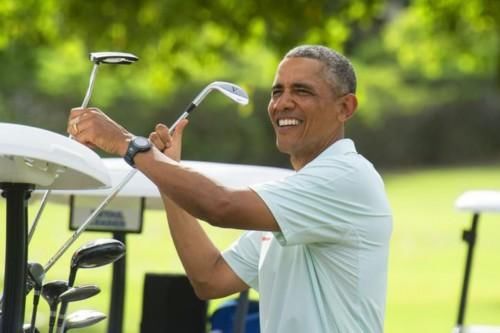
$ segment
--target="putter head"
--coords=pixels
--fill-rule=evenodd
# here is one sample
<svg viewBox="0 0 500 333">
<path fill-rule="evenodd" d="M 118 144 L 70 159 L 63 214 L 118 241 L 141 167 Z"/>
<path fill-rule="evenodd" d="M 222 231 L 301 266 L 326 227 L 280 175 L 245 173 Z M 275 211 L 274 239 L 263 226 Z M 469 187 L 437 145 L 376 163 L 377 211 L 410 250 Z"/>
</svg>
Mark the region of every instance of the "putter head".
<svg viewBox="0 0 500 333">
<path fill-rule="evenodd" d="M 50 308 L 52 308 L 58 304 L 59 300 L 59 296 L 63 293 L 68 289 L 68 284 L 66 281 L 60 280 L 57 280 L 48 282 L 43 286 L 42 291 L 42 297 L 46 300 L 49 305 Z"/>
<path fill-rule="evenodd" d="M 104 314 L 100 312 L 92 310 L 80 310 L 71 314 L 66 318 L 64 326 L 65 330 L 76 328 L 81 328 L 90 326 L 101 321 L 107 317 Z"/>
<path fill-rule="evenodd" d="M 74 252 L 71 262 L 71 269 L 80 268 L 92 268 L 101 266 L 115 262 L 125 254 L 125 245 L 120 241 L 113 239 L 99 239 L 90 242 L 84 245 Z"/>
<path fill-rule="evenodd" d="M 91 297 L 98 294 L 101 291 L 100 288 L 94 285 L 84 285 L 86 286 L 73 287 L 60 294 L 59 299 L 60 302 L 68 302 L 66 303 L 73 302 L 83 300 Z"/>
<path fill-rule="evenodd" d="M 139 60 L 139 58 L 133 54 L 129 53 L 119 52 L 91 52 L 90 55 L 90 60 L 96 64 L 102 64 L 100 63 L 111 64 L 123 64 L 128 65 L 133 63 Z"/>
<path fill-rule="evenodd" d="M 217 90 L 234 101 L 240 104 L 244 105 L 248 104 L 249 98 L 247 93 L 240 87 L 232 83 L 221 81 L 214 81 L 207 86 L 195 99 L 193 102 L 196 106 L 205 98 L 208 93 L 213 90 Z"/>
</svg>

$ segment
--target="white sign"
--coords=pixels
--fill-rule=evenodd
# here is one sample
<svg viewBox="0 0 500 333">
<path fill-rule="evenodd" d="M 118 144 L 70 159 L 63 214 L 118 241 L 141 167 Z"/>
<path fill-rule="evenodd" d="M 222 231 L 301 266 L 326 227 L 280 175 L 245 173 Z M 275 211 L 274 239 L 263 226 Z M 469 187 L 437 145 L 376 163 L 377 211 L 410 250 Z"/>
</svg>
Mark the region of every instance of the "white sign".
<svg viewBox="0 0 500 333">
<path fill-rule="evenodd" d="M 106 231 L 113 232 L 117 231 L 124 232 L 141 233 L 142 227 L 144 204 L 144 198 L 132 197 L 115 197 L 106 208 L 99 213 L 93 222 L 91 222 L 86 230 L 93 231 Z M 75 230 L 90 216 L 103 199 L 99 197 L 83 196 L 71 196 L 70 201 L 70 229 Z"/>
</svg>

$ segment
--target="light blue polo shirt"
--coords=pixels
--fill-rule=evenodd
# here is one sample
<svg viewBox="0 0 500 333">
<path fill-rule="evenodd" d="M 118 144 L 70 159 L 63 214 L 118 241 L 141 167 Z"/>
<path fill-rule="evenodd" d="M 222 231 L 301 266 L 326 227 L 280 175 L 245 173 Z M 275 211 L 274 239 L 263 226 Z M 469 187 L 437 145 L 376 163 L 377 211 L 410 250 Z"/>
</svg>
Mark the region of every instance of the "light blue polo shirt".
<svg viewBox="0 0 500 333">
<path fill-rule="evenodd" d="M 243 234 L 239 240 L 223 253 L 223 257 L 237 275 L 260 294 L 260 324 L 262 333 L 334 333 L 383 332 L 386 292 L 389 243 L 392 227 L 392 216 L 382 180 L 370 162 L 356 152 L 353 141 L 343 138 L 333 144 L 298 172 L 282 180 L 251 187 L 269 208 L 280 227 L 281 232 L 271 232 L 250 231 Z"/>
</svg>

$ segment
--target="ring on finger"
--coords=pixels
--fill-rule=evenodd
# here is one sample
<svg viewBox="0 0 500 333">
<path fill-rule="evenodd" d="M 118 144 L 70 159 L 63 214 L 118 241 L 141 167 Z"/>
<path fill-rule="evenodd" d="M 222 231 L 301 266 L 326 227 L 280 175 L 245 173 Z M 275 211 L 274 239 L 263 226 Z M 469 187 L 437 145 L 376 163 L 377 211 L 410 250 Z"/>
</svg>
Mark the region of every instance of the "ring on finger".
<svg viewBox="0 0 500 333">
<path fill-rule="evenodd" d="M 78 134 L 79 130 L 77 124 L 77 122 L 74 122 L 72 125 L 73 130 L 75 134 Z"/>
</svg>

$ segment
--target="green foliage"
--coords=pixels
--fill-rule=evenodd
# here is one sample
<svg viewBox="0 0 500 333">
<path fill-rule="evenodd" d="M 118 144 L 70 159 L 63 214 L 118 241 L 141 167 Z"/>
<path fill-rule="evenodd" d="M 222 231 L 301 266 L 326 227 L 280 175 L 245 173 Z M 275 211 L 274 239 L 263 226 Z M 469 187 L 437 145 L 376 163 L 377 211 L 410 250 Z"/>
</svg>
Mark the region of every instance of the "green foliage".
<svg viewBox="0 0 500 333">
<path fill-rule="evenodd" d="M 91 102 L 138 133 L 147 134 L 158 120 L 170 124 L 202 87 L 214 80 L 227 80 L 243 85 L 251 97 L 251 105 L 234 112 L 235 106 L 208 102 L 201 116 L 216 115 L 218 133 L 213 140 L 225 141 L 224 133 L 232 136 L 228 143 L 219 146 L 221 150 L 215 154 L 207 147 L 194 143 L 204 139 L 197 134 L 186 140 L 186 151 L 194 158 L 211 158 L 259 163 L 282 164 L 284 159 L 275 155 L 273 132 L 265 125 L 269 86 L 280 58 L 289 48 L 301 43 L 322 43 L 341 51 L 353 59 L 358 75 L 360 108 L 356 118 L 371 128 L 381 131 L 391 115 L 398 113 L 410 117 L 435 109 L 458 106 L 473 100 L 482 109 L 495 100 L 500 86 L 499 34 L 499 2 L 495 0 L 441 0 L 387 1 L 377 0 L 305 1 L 250 1 L 220 0 L 211 2 L 171 0 L 76 1 L 36 0 L 21 1 L 3 0 L 0 4 L 0 119 L 41 127 L 64 133 L 67 110 L 81 103 L 92 67 L 86 56 L 90 51 L 115 50 L 133 52 L 141 58 L 134 66 L 101 66 Z M 189 126 L 200 133 L 207 133 L 206 125 L 194 122 Z"/>
<path fill-rule="evenodd" d="M 396 53 L 399 62 L 404 68 L 420 72 L 427 78 L 436 79 L 445 76 L 452 76 L 457 78 L 464 74 L 478 76 L 484 75 L 488 76 L 498 74 L 498 70 L 500 54 L 500 6 L 498 1 L 490 0 L 463 1 L 459 0 L 417 0 L 408 8 L 395 18 L 388 27 L 385 42 L 388 48 Z"/>
</svg>

